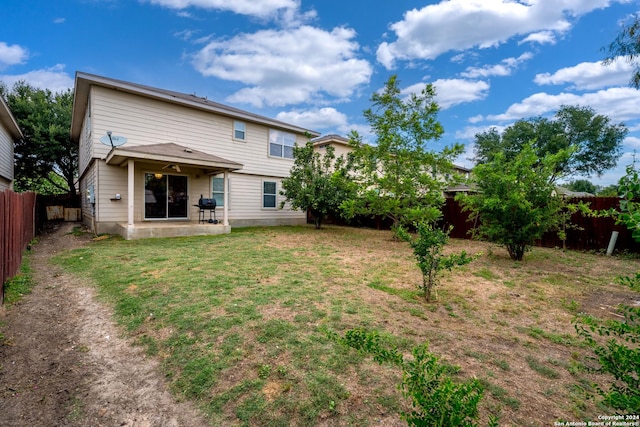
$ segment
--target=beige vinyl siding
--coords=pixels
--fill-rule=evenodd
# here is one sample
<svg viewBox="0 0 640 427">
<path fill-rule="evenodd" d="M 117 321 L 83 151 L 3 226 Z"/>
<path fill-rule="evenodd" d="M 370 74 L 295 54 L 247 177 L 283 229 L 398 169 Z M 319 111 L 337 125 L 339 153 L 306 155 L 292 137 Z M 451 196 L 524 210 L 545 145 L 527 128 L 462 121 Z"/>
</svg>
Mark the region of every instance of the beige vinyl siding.
<svg viewBox="0 0 640 427">
<path fill-rule="evenodd" d="M 96 176 L 95 163 L 88 166 L 83 177 L 80 181 L 80 187 L 79 187 L 81 199 L 82 219 L 83 223 L 90 227 L 93 219 L 93 213 L 92 206 L 89 200 L 89 188 L 92 184 L 96 189 Z"/>
<path fill-rule="evenodd" d="M 81 177 L 89 165 L 93 156 L 93 147 L 91 143 L 91 126 L 90 107 L 89 103 L 89 109 L 85 111 L 85 115 L 83 120 L 82 129 L 80 134 L 79 151 L 79 173 Z M 101 143 L 98 140 L 97 143 Z"/>
<path fill-rule="evenodd" d="M 326 142 L 328 143 L 321 144 L 314 147 L 314 150 L 322 155 L 326 152 L 326 145 L 330 145 L 334 147 L 334 153 L 337 158 L 342 156 L 346 159 L 348 153 L 349 153 L 353 150 L 347 145 L 341 144 L 333 142 Z"/>
<path fill-rule="evenodd" d="M 306 220 L 306 213 L 301 211 L 294 211 L 287 205 L 283 209 L 279 209 L 280 204 L 285 198 L 279 194 L 281 187 L 281 179 L 275 177 L 232 173 L 230 176 L 231 183 L 230 206 L 230 222 L 232 226 L 257 225 L 272 225 L 290 223 L 304 223 Z M 266 209 L 262 207 L 262 186 L 264 181 L 275 181 L 277 194 L 276 205 L 277 209 L 269 208 Z"/>
<path fill-rule="evenodd" d="M 127 146 L 134 146 L 172 142 L 238 162 L 244 165 L 243 173 L 282 177 L 287 176 L 294 160 L 269 157 L 268 152 L 269 127 L 246 121 L 246 141 L 233 140 L 233 118 L 202 111 L 130 94 L 112 91 L 98 87 L 93 87 L 91 97 L 92 111 L 91 124 L 93 132 L 93 157 L 105 158 L 111 148 L 100 143 L 98 139 L 110 129 L 114 135 L 127 137 Z M 298 145 L 306 143 L 306 138 L 302 135 L 296 135 Z"/>
<path fill-rule="evenodd" d="M 346 159 L 348 152 L 349 154 L 352 150 L 350 147 L 342 144 L 333 144 L 335 151 L 336 158 L 342 156 Z"/>
<path fill-rule="evenodd" d="M 127 181 L 127 168 L 107 166 L 103 161 L 96 162 L 99 179 L 96 193 L 97 213 L 97 219 L 102 222 L 127 222 L 127 213 L 128 197 L 127 190 L 128 186 Z M 117 201 L 110 199 L 115 198 L 116 193 L 121 194 L 121 200 Z"/>
<path fill-rule="evenodd" d="M 107 166 L 103 161 L 96 162 L 100 178 L 99 195 L 97 199 L 98 221 L 103 222 L 126 223 L 128 219 L 128 209 L 129 199 L 127 179 L 128 175 L 128 167 Z M 189 213 L 189 220 L 198 221 L 198 210 L 195 206 L 201 194 L 206 198 L 211 191 L 209 175 L 202 175 L 199 169 L 184 167 L 181 173 L 171 173 L 171 175 L 187 176 L 188 181 Z M 144 187 L 145 173 L 165 173 L 158 164 L 136 162 L 134 172 L 134 195 L 135 199 L 134 208 L 134 222 L 144 221 L 145 194 Z M 117 192 L 121 195 L 121 201 L 112 200 Z"/>
<path fill-rule="evenodd" d="M 234 118 L 105 88 L 91 86 L 88 109 L 85 113 L 80 134 L 80 159 L 81 189 L 83 196 L 83 218 L 90 223 L 92 219 L 90 205 L 86 199 L 86 191 L 89 185 L 94 185 L 96 198 L 96 223 L 98 232 L 111 232 L 116 229 L 116 224 L 127 224 L 130 199 L 128 192 L 128 167 L 106 165 L 105 160 L 111 148 L 98 140 L 110 131 L 114 135 L 127 137 L 126 147 L 166 143 L 175 143 L 243 164 L 242 170 L 229 174 L 229 220 L 232 226 L 305 223 L 306 213 L 289 209 L 262 209 L 262 181 L 276 181 L 278 193 L 281 188 L 281 179 L 289 175 L 294 160 L 269 156 L 269 127 L 246 120 L 241 120 L 245 125 L 245 141 L 233 139 Z M 200 195 L 210 198 L 212 190 L 212 176 L 202 169 L 180 164 L 182 172 L 170 174 L 188 176 L 188 220 L 194 222 L 198 220 L 197 202 Z M 134 223 L 144 222 L 145 195 L 144 186 L 145 173 L 167 173 L 162 164 L 139 161 L 135 162 L 134 179 Z M 303 134 L 295 134 L 297 144 L 305 144 L 308 140 Z M 223 221 L 223 207 L 216 209 L 216 219 Z M 284 198 L 277 194 L 277 207 Z M 121 196 L 120 201 L 112 200 L 118 192 Z"/>
<path fill-rule="evenodd" d="M 7 183 L 5 188 L 0 187 L 0 190 L 9 188 L 9 184 L 14 178 L 14 155 L 13 140 L 11 136 L 4 127 L 0 125 L 0 177 L 4 178 Z"/>
</svg>

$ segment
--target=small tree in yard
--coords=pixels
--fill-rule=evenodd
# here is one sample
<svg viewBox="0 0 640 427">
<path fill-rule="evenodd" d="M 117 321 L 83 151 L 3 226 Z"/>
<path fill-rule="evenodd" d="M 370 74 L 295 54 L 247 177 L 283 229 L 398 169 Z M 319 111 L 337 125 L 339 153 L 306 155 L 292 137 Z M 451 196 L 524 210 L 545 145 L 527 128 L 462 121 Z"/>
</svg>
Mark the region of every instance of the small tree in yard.
<svg viewBox="0 0 640 427">
<path fill-rule="evenodd" d="M 314 150 L 313 142 L 309 141 L 303 146 L 294 146 L 294 157 L 295 161 L 289 176 L 282 181 L 283 190 L 279 193 L 287 198 L 281 205 L 281 209 L 286 202 L 290 202 L 293 209 L 309 210 L 314 217 L 316 229 L 321 229 L 321 225 L 329 213 L 339 213 L 341 204 L 352 196 L 354 185 L 348 177 L 348 166 L 342 156 L 336 158 L 334 146 L 326 146 L 324 157 Z"/>
<path fill-rule="evenodd" d="M 468 256 L 464 250 L 459 254 L 453 254 L 446 256 L 442 253 L 444 247 L 448 241 L 451 227 L 446 232 L 435 227 L 430 223 L 422 222 L 416 224 L 417 237 L 413 237 L 402 227 L 398 228 L 397 233 L 400 238 L 408 242 L 413 250 L 423 277 L 422 284 L 417 286 L 424 294 L 426 300 L 431 302 L 432 292 L 438 283 L 441 270 L 451 271 L 454 266 L 459 266 L 467 264 L 477 258 Z"/>
<path fill-rule="evenodd" d="M 452 178 L 452 161 L 464 150 L 460 143 L 446 148 L 439 152 L 429 149 L 428 143 L 439 139 L 444 131 L 437 119 L 438 106 L 435 100 L 435 87 L 428 85 L 419 93 L 403 96 L 396 76 L 392 76 L 381 91 L 373 94 L 371 98 L 373 107 L 363 113 L 375 136 L 375 144 L 364 144 L 359 134 L 355 131 L 350 134 L 350 145 L 353 150 L 350 155 L 354 162 L 353 180 L 358 183 L 358 195 L 342 205 L 347 216 L 364 215 L 378 215 L 392 220 L 394 229 L 401 225 L 409 225 L 416 221 L 437 219 L 441 214 L 441 207 L 444 202 L 443 191 Z"/>
<path fill-rule="evenodd" d="M 555 188 L 551 178 L 556 172 L 558 163 L 565 161 L 569 153 L 563 150 L 555 154 L 548 154 L 541 158 L 536 154 L 531 144 L 527 144 L 523 149 L 511 158 L 507 158 L 502 152 L 496 153 L 489 162 L 475 166 L 473 173 L 478 192 L 473 194 L 457 196 L 466 211 L 471 211 L 481 224 L 474 231 L 474 235 L 505 246 L 511 258 L 518 261 L 522 260 L 525 252 L 546 232 L 557 228 L 560 217 L 558 213 L 562 206 L 562 200 L 554 195 Z"/>
</svg>

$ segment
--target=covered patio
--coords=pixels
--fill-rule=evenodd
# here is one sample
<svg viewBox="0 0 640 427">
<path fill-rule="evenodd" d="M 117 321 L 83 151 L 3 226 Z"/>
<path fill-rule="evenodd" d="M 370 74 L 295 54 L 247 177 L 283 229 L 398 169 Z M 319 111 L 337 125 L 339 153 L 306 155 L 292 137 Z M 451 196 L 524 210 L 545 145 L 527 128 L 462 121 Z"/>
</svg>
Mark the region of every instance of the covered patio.
<svg viewBox="0 0 640 427">
<path fill-rule="evenodd" d="M 128 240 L 142 238 L 224 234 L 230 232 L 229 217 L 229 195 L 228 186 L 223 184 L 218 205 L 222 208 L 215 211 L 218 222 L 201 221 L 193 212 L 201 212 L 197 206 L 199 197 L 203 194 L 205 198 L 210 198 L 212 190 L 210 184 L 212 176 L 222 176 L 223 183 L 228 183 L 229 172 L 242 169 L 243 165 L 239 163 L 173 143 L 163 143 L 150 145 L 127 147 L 121 146 L 112 148 L 105 159 L 106 165 L 127 168 L 126 223 L 118 222 L 114 231 Z M 206 185 L 191 185 L 200 175 L 209 178 Z M 159 182 L 160 194 L 152 192 L 154 182 Z M 178 189 L 176 197 L 169 194 L 172 186 Z"/>
</svg>

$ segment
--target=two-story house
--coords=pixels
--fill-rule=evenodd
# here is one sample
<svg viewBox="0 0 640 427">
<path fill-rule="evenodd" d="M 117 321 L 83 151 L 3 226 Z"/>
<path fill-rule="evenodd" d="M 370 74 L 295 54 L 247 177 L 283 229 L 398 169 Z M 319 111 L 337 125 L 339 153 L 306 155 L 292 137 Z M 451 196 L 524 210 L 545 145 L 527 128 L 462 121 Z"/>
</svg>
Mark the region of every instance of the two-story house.
<svg viewBox="0 0 640 427">
<path fill-rule="evenodd" d="M 9 189 L 13 189 L 14 171 L 14 141 L 23 138 L 22 133 L 15 119 L 3 98 L 0 95 L 0 192 Z"/>
<path fill-rule="evenodd" d="M 151 237 L 228 233 L 231 226 L 300 224 L 306 222 L 306 213 L 287 208 L 280 209 L 282 179 L 288 176 L 293 163 L 293 145 L 302 145 L 319 133 L 195 96 L 79 72 L 76 76 L 71 136 L 79 145 L 79 175 L 83 221 L 97 233 L 119 234 L 128 239 Z M 204 211 L 198 206 L 200 197 L 216 200 L 216 211 Z M 212 213 L 216 221 L 209 221 Z"/>
</svg>

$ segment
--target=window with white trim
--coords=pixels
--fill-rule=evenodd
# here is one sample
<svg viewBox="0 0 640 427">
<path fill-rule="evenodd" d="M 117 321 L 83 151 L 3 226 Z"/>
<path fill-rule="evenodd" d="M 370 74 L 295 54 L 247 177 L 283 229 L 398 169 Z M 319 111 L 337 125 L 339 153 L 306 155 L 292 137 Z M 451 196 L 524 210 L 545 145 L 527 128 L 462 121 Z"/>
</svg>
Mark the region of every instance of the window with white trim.
<svg viewBox="0 0 640 427">
<path fill-rule="evenodd" d="M 276 208 L 277 200 L 277 183 L 273 181 L 263 181 L 263 187 L 262 196 L 263 200 L 262 205 L 263 208 Z"/>
<path fill-rule="evenodd" d="M 279 157 L 291 159 L 294 159 L 293 148 L 295 146 L 296 138 L 294 134 L 271 129 L 269 131 L 269 155 L 273 157 Z"/>
<path fill-rule="evenodd" d="M 233 138 L 236 140 L 246 141 L 246 125 L 244 122 L 238 121 L 234 121 L 234 125 Z"/>
<path fill-rule="evenodd" d="M 224 177 L 212 177 L 212 198 L 216 200 L 216 206 L 220 207 L 224 207 Z"/>
</svg>

